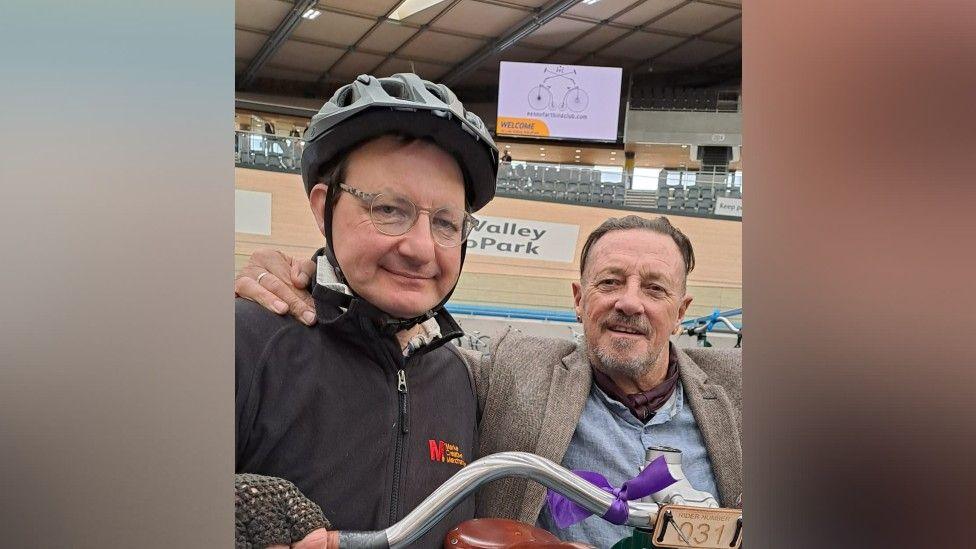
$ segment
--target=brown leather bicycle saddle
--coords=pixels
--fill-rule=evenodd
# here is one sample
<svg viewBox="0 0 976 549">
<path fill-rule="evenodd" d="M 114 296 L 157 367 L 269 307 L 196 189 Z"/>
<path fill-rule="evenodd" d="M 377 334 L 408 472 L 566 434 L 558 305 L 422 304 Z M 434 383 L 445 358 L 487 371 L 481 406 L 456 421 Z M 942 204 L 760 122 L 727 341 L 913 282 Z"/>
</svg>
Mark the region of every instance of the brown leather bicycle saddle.
<svg viewBox="0 0 976 549">
<path fill-rule="evenodd" d="M 591 546 L 561 541 L 548 531 L 517 521 L 506 519 L 474 519 L 463 522 L 447 533 L 443 547 L 453 549 L 587 549 Z"/>
</svg>

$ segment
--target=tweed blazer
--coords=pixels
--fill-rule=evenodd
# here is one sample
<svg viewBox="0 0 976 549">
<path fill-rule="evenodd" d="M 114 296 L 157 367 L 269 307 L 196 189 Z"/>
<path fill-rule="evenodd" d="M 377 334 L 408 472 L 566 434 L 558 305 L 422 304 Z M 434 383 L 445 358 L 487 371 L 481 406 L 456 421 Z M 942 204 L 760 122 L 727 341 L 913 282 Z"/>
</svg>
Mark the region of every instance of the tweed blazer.
<svg viewBox="0 0 976 549">
<path fill-rule="evenodd" d="M 465 352 L 477 389 L 479 404 L 480 456 L 506 451 L 531 452 L 561 464 L 582 413 L 592 382 L 591 370 L 583 345 L 578 346 L 567 340 L 527 336 L 509 328 L 496 339 L 488 358 Z M 722 506 L 732 506 L 742 491 L 741 349 L 688 348 L 678 350 L 678 365 L 685 396 L 701 431 L 716 479 Z M 477 494 L 477 516 L 509 518 L 535 524 L 545 498 L 545 487 L 521 478 L 506 478 L 488 484 Z"/>
</svg>

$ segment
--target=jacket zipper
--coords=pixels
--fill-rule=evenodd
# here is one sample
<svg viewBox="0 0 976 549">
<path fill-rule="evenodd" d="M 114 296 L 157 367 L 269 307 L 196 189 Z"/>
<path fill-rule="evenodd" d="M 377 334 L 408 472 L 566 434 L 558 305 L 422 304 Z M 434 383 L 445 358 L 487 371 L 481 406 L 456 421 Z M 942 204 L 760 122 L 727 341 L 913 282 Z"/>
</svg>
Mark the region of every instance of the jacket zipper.
<svg viewBox="0 0 976 549">
<path fill-rule="evenodd" d="M 399 408 L 398 409 L 398 422 L 400 427 L 397 432 L 395 447 L 394 464 L 394 472 L 391 499 L 390 522 L 391 525 L 397 521 L 399 508 L 399 495 L 400 473 L 402 465 L 402 461 L 403 447 L 405 435 L 409 432 L 407 411 L 408 409 L 408 391 L 405 370 L 401 368 L 397 370 L 397 388 Z"/>
</svg>

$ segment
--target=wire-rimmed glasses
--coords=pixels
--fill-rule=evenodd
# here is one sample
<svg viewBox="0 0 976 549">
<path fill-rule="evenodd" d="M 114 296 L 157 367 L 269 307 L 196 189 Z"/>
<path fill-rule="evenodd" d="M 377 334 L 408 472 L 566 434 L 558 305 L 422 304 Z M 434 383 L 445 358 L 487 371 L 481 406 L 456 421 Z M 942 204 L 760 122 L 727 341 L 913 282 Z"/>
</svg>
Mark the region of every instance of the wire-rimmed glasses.
<svg viewBox="0 0 976 549">
<path fill-rule="evenodd" d="M 369 207 L 371 222 L 380 233 L 390 236 L 400 236 L 409 231 L 415 224 L 421 212 L 427 213 L 434 242 L 443 247 L 456 247 L 464 241 L 476 223 L 476 218 L 462 209 L 450 207 L 444 207 L 433 210 L 419 207 L 406 197 L 393 193 L 370 193 L 357 189 L 341 182 L 339 188 L 363 201 Z"/>
</svg>

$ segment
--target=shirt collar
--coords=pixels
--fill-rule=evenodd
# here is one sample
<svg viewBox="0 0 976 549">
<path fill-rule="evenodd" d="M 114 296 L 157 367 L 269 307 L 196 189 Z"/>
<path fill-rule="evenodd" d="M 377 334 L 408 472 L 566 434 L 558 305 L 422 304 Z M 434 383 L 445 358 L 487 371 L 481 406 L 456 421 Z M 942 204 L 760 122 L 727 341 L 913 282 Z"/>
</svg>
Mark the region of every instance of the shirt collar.
<svg viewBox="0 0 976 549">
<path fill-rule="evenodd" d="M 338 292 L 348 295 L 352 295 L 348 285 L 340 282 L 335 275 L 333 268 L 325 254 L 317 256 L 316 283 L 319 285 Z"/>
<path fill-rule="evenodd" d="M 683 384 L 679 381 L 671 395 L 665 403 L 643 422 L 638 419 L 625 405 L 606 394 L 594 381 L 591 386 L 591 391 L 601 403 L 614 413 L 629 423 L 647 428 L 653 425 L 658 425 L 666 423 L 683 411 L 684 402 Z"/>
</svg>

